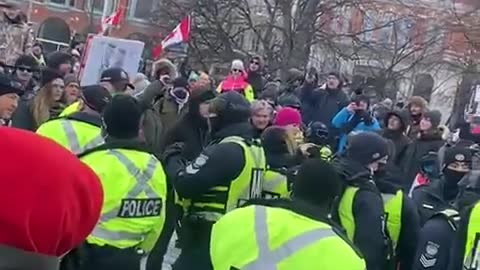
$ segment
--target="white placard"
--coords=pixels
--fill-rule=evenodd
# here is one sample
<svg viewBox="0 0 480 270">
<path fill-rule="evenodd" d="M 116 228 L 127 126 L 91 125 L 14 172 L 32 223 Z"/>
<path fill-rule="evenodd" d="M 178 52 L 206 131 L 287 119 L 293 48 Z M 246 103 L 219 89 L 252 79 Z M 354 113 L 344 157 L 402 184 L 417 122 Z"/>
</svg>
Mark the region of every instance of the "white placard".
<svg viewBox="0 0 480 270">
<path fill-rule="evenodd" d="M 144 47 L 144 43 L 140 41 L 114 38 L 102 36 L 95 36 L 89 40 L 89 44 L 87 46 L 86 56 L 82 64 L 81 79 L 81 85 L 83 86 L 97 84 L 103 71 L 109 68 L 116 67 L 121 67 L 128 73 L 131 78 L 137 74 L 141 57 Z"/>
</svg>

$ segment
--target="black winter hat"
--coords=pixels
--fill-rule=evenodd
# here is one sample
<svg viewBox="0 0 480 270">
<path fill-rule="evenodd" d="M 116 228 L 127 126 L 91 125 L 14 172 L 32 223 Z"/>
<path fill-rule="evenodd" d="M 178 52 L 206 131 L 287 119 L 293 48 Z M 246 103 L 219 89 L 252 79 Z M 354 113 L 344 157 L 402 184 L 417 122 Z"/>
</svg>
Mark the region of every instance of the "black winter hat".
<svg viewBox="0 0 480 270">
<path fill-rule="evenodd" d="M 40 87 L 42 87 L 56 79 L 61 78 L 62 78 L 62 75 L 57 72 L 56 70 L 49 68 L 44 68 L 41 70 L 41 74 Z"/>
<path fill-rule="evenodd" d="M 32 69 L 34 69 L 38 68 L 38 63 L 34 57 L 30 55 L 20 55 L 15 62 L 15 67 L 28 67 Z"/>
<path fill-rule="evenodd" d="M 371 132 L 359 132 L 361 133 L 354 134 L 349 137 L 349 139 L 346 151 L 346 155 L 351 159 L 358 162 L 363 165 L 367 165 L 377 161 L 383 158 L 389 154 L 389 149 L 387 140 L 382 137 L 378 134 Z"/>
<path fill-rule="evenodd" d="M 112 97 L 109 91 L 104 87 L 100 85 L 92 85 L 88 86 L 82 87 L 82 93 L 85 104 L 92 109 L 100 113 L 102 113 L 105 108 L 110 101 L 111 103 Z"/>
<path fill-rule="evenodd" d="M 446 149 L 444 156 L 444 162 L 443 167 L 446 167 L 452 163 L 457 162 L 462 162 L 471 163 L 472 161 L 472 155 L 471 150 L 465 147 L 455 146 Z"/>
<path fill-rule="evenodd" d="M 137 137 L 139 133 L 141 117 L 142 117 L 142 110 L 136 99 L 127 95 L 115 95 L 112 100 L 105 108 L 103 114 L 103 118 L 105 126 L 105 129 L 108 135 L 120 139 L 133 139 Z"/>
<path fill-rule="evenodd" d="M 64 52 L 57 51 L 48 55 L 47 60 L 46 58 L 46 63 L 48 67 L 54 69 L 58 69 L 61 64 L 70 63 L 70 65 L 73 61 L 73 58 L 71 54 Z"/>
<path fill-rule="evenodd" d="M 218 118 L 222 120 L 221 123 L 223 125 L 249 121 L 248 120 L 251 114 L 250 104 L 244 96 L 234 91 L 229 91 L 218 96 L 210 102 L 210 106 L 209 111 L 216 114 Z"/>
<path fill-rule="evenodd" d="M 18 95 L 22 95 L 23 94 L 22 85 L 18 82 L 16 81 L 8 75 L 0 73 L 0 96 L 7 94 L 9 94 L 14 93 Z"/>
<path fill-rule="evenodd" d="M 430 120 L 433 129 L 437 128 L 440 124 L 442 116 L 441 112 L 437 110 L 433 110 L 425 113 L 424 112 L 423 118 L 428 119 Z"/>
<path fill-rule="evenodd" d="M 330 203 L 340 194 L 342 182 L 339 177 L 334 167 L 328 162 L 321 159 L 308 159 L 302 163 L 292 187 L 293 194 L 293 198 L 300 199 L 317 205 L 322 204 Z"/>
</svg>

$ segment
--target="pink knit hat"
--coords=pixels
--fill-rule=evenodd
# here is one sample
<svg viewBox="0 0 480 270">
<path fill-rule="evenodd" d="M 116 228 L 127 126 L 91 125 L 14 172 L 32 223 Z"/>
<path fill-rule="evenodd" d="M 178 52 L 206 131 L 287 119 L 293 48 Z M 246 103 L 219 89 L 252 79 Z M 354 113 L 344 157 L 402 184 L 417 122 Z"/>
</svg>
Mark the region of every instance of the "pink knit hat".
<svg viewBox="0 0 480 270">
<path fill-rule="evenodd" d="M 274 125 L 284 127 L 290 125 L 301 126 L 302 124 L 302 119 L 301 115 L 299 111 L 293 108 L 288 107 L 284 107 L 286 108 L 283 108 L 279 111 L 278 112 L 274 121 Z"/>
</svg>

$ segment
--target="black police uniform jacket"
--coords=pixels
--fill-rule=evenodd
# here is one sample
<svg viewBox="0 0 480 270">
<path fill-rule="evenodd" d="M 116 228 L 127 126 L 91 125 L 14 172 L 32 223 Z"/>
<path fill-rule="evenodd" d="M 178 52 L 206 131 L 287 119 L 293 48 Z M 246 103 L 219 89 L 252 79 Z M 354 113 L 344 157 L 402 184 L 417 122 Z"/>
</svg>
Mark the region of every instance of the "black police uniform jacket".
<svg viewBox="0 0 480 270">
<path fill-rule="evenodd" d="M 443 179 L 437 179 L 426 185 L 418 187 L 413 191 L 412 197 L 418 209 L 420 216 L 420 221 L 422 225 L 436 213 L 446 209 L 451 208 L 451 202 L 447 201 L 444 195 L 444 187 L 445 183 Z"/>
</svg>

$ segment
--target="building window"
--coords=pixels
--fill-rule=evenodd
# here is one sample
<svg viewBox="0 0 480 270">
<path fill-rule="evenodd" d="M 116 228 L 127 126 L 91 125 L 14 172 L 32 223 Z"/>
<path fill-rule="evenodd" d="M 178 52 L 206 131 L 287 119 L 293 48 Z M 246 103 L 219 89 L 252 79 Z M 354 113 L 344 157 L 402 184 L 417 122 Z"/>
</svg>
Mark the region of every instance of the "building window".
<svg viewBox="0 0 480 270">
<path fill-rule="evenodd" d="M 403 18 L 399 20 L 398 21 L 396 25 L 397 42 L 399 47 L 403 47 L 404 46 L 409 42 L 411 41 L 412 33 L 412 29 L 413 29 L 415 25 L 415 21 L 411 18 Z"/>
<path fill-rule="evenodd" d="M 373 36 L 373 32 L 375 31 L 375 22 L 374 17 L 375 19 L 375 13 L 372 11 L 368 11 L 364 14 L 363 23 L 363 39 L 366 43 L 367 42 L 371 41 Z"/>
<path fill-rule="evenodd" d="M 130 17 L 143 20 L 148 20 L 148 18 L 150 18 L 152 12 L 156 7 L 155 0 L 133 0 L 129 3 L 131 3 L 131 7 L 129 8 L 130 12 Z"/>
<path fill-rule="evenodd" d="M 49 0 L 48 2 L 55 5 L 60 5 L 64 6 L 75 7 L 75 0 Z"/>
<path fill-rule="evenodd" d="M 90 0 L 89 3 L 88 10 L 91 11 L 93 6 L 93 11 L 98 14 L 102 14 L 103 12 L 103 11 L 105 0 Z M 110 0 L 109 2 L 108 0 L 109 5 L 107 9 L 107 15 L 109 15 L 112 13 L 113 13 L 114 8 L 116 5 L 116 1 Z"/>
</svg>

